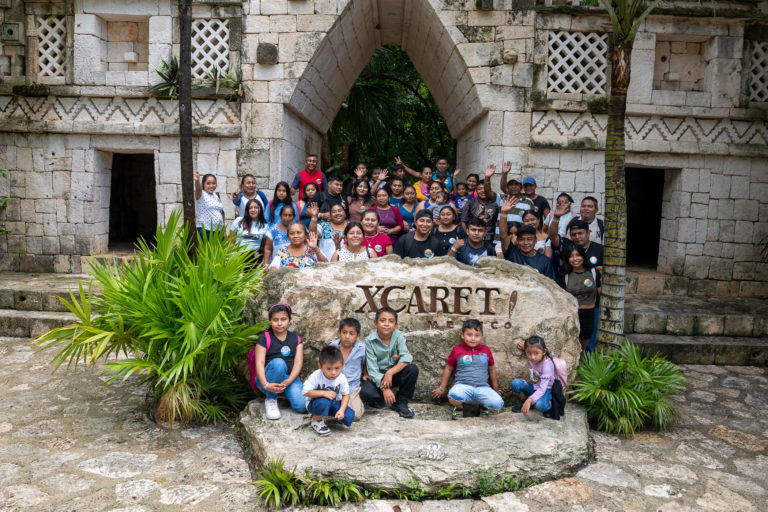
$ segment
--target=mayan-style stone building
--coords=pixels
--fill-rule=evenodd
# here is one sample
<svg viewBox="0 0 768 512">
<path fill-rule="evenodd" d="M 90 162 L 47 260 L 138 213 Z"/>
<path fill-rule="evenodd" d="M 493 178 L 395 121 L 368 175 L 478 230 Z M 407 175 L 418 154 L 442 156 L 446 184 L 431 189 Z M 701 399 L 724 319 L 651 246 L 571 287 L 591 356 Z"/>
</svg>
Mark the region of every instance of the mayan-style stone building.
<svg viewBox="0 0 768 512">
<path fill-rule="evenodd" d="M 603 201 L 606 100 L 610 84 L 609 19 L 599 7 L 546 0 L 194 0 L 192 29 L 193 75 L 200 80 L 216 69 L 240 70 L 249 92 L 245 102 L 207 89 L 197 91 L 193 106 L 196 169 L 217 174 L 222 196 L 237 190 L 240 175 L 253 172 L 264 189 L 302 169 L 306 153 L 321 151 L 322 138 L 351 86 L 378 47 L 396 44 L 408 54 L 436 100 L 457 143 L 457 166 L 465 172 L 481 172 L 487 163 L 514 162 L 522 174 L 537 178 L 540 193 L 551 200 L 563 190 L 578 200 L 589 194 Z M 160 79 L 156 71 L 180 51 L 176 2 L 165 0 L 0 0 L 0 166 L 11 170 L 0 191 L 10 198 L 1 223 L 11 232 L 0 239 L 0 268 L 27 271 L 80 271 L 84 256 L 108 252 L 112 243 L 129 242 L 163 222 L 180 203 L 178 102 L 147 90 Z M 768 264 L 760 262 L 760 244 L 768 234 L 768 1 L 743 0 L 729 3 L 665 2 L 643 24 L 635 41 L 626 122 L 630 261 L 651 262 L 676 283 L 674 293 L 697 295 L 768 295 Z"/>
</svg>

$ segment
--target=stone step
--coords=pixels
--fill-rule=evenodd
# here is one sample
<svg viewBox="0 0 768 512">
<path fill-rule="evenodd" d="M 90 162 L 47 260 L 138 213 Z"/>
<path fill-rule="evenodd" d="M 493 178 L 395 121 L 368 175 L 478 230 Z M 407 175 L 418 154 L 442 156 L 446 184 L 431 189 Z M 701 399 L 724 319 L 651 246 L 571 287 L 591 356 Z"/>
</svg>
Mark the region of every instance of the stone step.
<svg viewBox="0 0 768 512">
<path fill-rule="evenodd" d="M 641 346 L 650 354 L 657 353 L 678 364 L 706 364 L 748 366 L 768 366 L 768 338 L 715 336 L 683 336 L 640 334 L 629 334 L 627 339 Z"/>
<path fill-rule="evenodd" d="M 41 311 L 22 311 L 10 309 L 0 309 L 0 334 L 6 337 L 34 338 L 52 329 L 70 324 L 76 320 L 75 316 L 69 313 Z"/>
<path fill-rule="evenodd" d="M 742 283 L 735 281 L 719 281 L 707 279 L 693 279 L 688 277 L 661 273 L 651 269 L 635 267 L 627 267 L 626 294 L 677 296 L 685 296 L 708 297 L 712 296 L 725 297 L 733 296 L 764 297 L 768 296 L 768 290 L 752 289 L 746 282 Z"/>
<path fill-rule="evenodd" d="M 61 296 L 69 301 L 69 289 L 73 290 L 77 297 L 78 289 L 78 283 L 82 280 L 85 286 L 91 278 L 86 274 L 37 274 L 10 272 L 0 272 L 0 309 L 6 309 L 28 311 L 39 311 L 68 312 L 68 308 L 56 297 Z"/>
<path fill-rule="evenodd" d="M 677 336 L 714 336 L 768 338 L 768 300 L 751 298 L 689 297 L 656 296 L 650 295 L 628 295 L 625 302 L 625 332 L 640 334 L 667 334 Z"/>
<path fill-rule="evenodd" d="M 123 264 L 132 260 L 133 256 L 132 252 L 119 252 L 115 253 L 110 253 L 99 255 L 81 256 L 81 263 L 83 271 L 88 271 L 91 267 L 91 262 L 97 262 L 101 264 Z"/>
</svg>

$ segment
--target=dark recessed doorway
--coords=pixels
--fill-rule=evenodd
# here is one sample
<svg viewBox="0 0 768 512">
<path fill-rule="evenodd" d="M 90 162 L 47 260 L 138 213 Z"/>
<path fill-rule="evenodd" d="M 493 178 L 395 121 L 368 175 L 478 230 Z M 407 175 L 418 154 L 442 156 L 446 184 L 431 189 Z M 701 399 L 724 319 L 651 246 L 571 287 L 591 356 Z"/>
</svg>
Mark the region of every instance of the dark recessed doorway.
<svg viewBox="0 0 768 512">
<path fill-rule="evenodd" d="M 122 154 L 114 153 L 112 161 L 109 228 L 109 251 L 130 250 L 140 236 L 152 242 L 156 230 L 157 220 L 156 186 L 154 168 L 154 156 L 150 154 Z"/>
<path fill-rule="evenodd" d="M 649 267 L 656 269 L 658 260 L 664 181 L 664 169 L 637 168 L 626 168 L 627 209 L 627 265 Z"/>
</svg>

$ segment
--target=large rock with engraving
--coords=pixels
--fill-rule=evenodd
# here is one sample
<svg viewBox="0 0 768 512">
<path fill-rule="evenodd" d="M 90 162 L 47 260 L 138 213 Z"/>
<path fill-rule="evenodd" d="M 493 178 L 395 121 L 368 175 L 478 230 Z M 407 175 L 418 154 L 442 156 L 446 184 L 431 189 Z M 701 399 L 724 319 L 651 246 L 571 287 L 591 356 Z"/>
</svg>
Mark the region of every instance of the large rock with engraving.
<svg viewBox="0 0 768 512">
<path fill-rule="evenodd" d="M 280 269 L 269 273 L 264 280 L 264 292 L 249 301 L 245 315 L 250 322 L 266 320 L 268 306 L 282 300 L 291 304 L 293 311 L 292 329 L 305 341 L 305 363 L 302 378 L 317 368 L 317 355 L 323 346 L 337 337 L 338 321 L 345 317 L 355 317 L 362 323 L 362 339 L 374 329 L 374 312 L 384 305 L 398 310 L 398 327 L 405 334 L 408 346 L 420 371 L 415 401 L 430 401 L 430 391 L 438 385 L 448 354 L 459 341 L 460 325 L 465 318 L 476 318 L 484 321 L 484 341 L 493 351 L 501 387 L 508 388 L 511 378 L 528 376 L 527 360 L 516 347 L 514 339 L 537 335 L 543 337 L 551 350 L 566 361 L 572 376 L 579 357 L 577 306 L 575 299 L 551 280 L 530 268 L 494 258 L 482 258 L 474 269 L 449 258 L 405 259 L 392 256 L 366 262 L 320 265 L 304 269 Z"/>
</svg>

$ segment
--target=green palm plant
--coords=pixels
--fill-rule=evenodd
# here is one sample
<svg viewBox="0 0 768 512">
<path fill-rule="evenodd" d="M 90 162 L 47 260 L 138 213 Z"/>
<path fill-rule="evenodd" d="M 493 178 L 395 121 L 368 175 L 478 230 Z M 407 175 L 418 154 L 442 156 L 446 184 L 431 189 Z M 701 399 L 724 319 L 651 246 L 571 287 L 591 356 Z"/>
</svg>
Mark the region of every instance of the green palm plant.
<svg viewBox="0 0 768 512">
<path fill-rule="evenodd" d="M 590 419 L 598 430 L 626 436 L 634 435 L 635 431 L 646 426 L 667 429 L 678 413 L 669 399 L 685 390 L 685 379 L 675 365 L 658 355 L 651 357 L 643 356 L 636 345 L 624 339 L 613 352 L 596 352 L 588 354 L 577 370 L 579 378 L 570 393 L 571 397 L 585 405 Z"/>
<path fill-rule="evenodd" d="M 237 366 L 265 325 L 246 326 L 242 318 L 245 301 L 260 289 L 262 268 L 248 269 L 250 254 L 233 240 L 220 233 L 213 234 L 207 242 L 199 244 L 195 262 L 189 257 L 188 227 L 181 222 L 180 212 L 173 212 L 165 230 L 158 227 L 154 246 L 139 240 L 134 259 L 122 266 L 94 263 L 90 272 L 102 295 L 94 295 L 80 283 L 78 297 L 70 291 L 70 300 L 60 299 L 77 318 L 76 323 L 47 332 L 35 341 L 42 347 L 59 349 L 53 360 L 57 369 L 62 365 L 93 364 L 99 360 L 107 360 L 105 374 L 110 375 L 109 381 L 124 380 L 135 374 L 150 384 L 157 419 L 172 424 L 176 421 L 214 422 L 226 419 L 230 411 L 242 409 L 250 395 L 247 386 L 236 374 Z M 124 359 L 108 360 L 122 352 Z"/>
<path fill-rule="evenodd" d="M 174 56 L 168 61 L 163 60 L 159 69 L 155 70 L 162 81 L 149 88 L 149 92 L 164 92 L 172 99 L 177 99 L 179 95 L 180 78 L 178 57 Z"/>
</svg>

